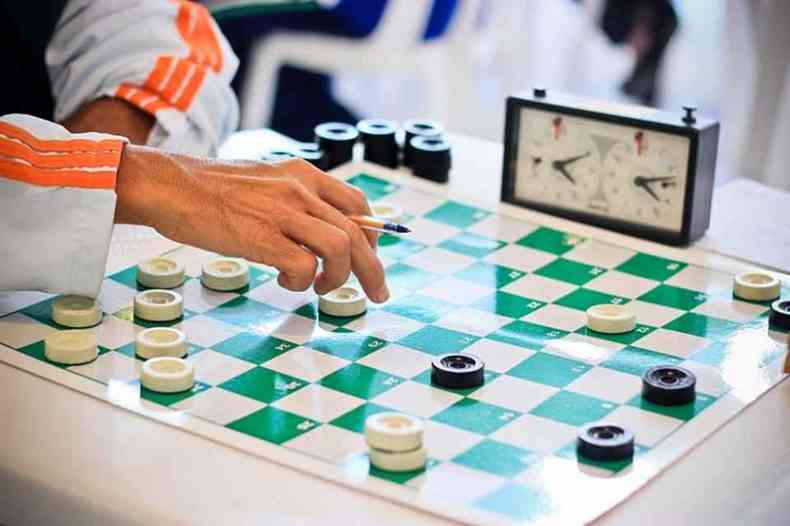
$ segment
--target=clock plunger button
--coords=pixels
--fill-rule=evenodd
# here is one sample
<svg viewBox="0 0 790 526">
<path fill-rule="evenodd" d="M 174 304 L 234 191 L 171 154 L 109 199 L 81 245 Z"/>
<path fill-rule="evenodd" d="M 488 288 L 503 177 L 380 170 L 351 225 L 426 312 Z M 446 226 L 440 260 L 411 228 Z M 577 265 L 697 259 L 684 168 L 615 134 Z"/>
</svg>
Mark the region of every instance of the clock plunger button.
<svg viewBox="0 0 790 526">
<path fill-rule="evenodd" d="M 692 124 L 696 122 L 696 118 L 694 114 L 697 110 L 697 106 L 686 105 L 682 107 L 686 115 L 682 119 L 684 123 L 688 124 Z"/>
<path fill-rule="evenodd" d="M 547 93 L 547 92 L 546 88 L 539 87 L 535 87 L 534 89 L 533 87 L 533 94 L 535 98 L 542 98 L 546 97 Z"/>
</svg>

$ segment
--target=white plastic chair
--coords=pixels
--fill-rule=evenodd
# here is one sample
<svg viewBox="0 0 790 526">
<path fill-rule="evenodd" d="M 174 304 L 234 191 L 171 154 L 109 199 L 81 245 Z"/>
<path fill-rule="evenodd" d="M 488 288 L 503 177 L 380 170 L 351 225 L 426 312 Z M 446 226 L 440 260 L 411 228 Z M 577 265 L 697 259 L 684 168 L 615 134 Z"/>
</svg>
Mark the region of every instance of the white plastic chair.
<svg viewBox="0 0 790 526">
<path fill-rule="evenodd" d="M 421 39 L 433 4 L 432 0 L 389 0 L 377 27 L 369 37 L 362 39 L 288 31 L 283 31 L 264 37 L 251 48 L 249 73 L 241 94 L 242 128 L 258 128 L 268 123 L 272 113 L 279 66 L 286 64 L 326 73 L 355 73 L 411 75 L 424 81 L 425 104 L 430 118 L 444 120 L 447 106 L 445 69 L 446 57 L 445 38 L 425 42 Z"/>
</svg>

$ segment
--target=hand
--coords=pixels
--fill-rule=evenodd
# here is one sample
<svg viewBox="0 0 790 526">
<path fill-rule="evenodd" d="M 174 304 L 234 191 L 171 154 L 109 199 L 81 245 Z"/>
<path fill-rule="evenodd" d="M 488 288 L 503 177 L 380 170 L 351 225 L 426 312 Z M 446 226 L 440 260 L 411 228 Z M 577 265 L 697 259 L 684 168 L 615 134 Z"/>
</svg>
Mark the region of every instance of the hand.
<svg viewBox="0 0 790 526">
<path fill-rule="evenodd" d="M 370 215 L 370 209 L 362 192 L 316 169 L 302 160 L 291 160 L 273 164 L 250 162 L 219 161 L 165 153 L 156 149 L 127 145 L 122 158 L 116 189 L 118 197 L 115 221 L 149 225 L 170 239 L 227 255 L 240 257 L 272 266 L 281 271 L 277 281 L 288 290 L 305 290 L 314 282 L 315 293 L 324 294 L 342 285 L 353 270 L 369 298 L 377 303 L 389 298 L 382 265 L 375 253 L 376 234 L 363 230 L 349 219 L 348 215 Z M 323 269 L 317 277 L 318 257 L 322 259 Z"/>
</svg>

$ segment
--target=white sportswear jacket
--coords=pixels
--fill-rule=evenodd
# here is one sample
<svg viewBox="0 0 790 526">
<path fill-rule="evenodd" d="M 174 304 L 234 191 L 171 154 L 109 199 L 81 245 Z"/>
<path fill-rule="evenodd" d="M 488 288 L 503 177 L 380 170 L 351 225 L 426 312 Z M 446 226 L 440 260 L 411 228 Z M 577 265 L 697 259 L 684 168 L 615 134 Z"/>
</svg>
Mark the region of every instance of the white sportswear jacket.
<svg viewBox="0 0 790 526">
<path fill-rule="evenodd" d="M 147 144 L 170 150 L 200 154 L 213 154 L 223 139 L 237 127 L 238 107 L 229 83 L 239 63 L 204 6 L 183 0 L 69 0 L 46 51 L 46 61 L 55 100 L 55 119 L 61 121 L 89 101 L 105 96 L 122 98 L 156 117 L 156 123 Z M 96 297 L 102 280 L 112 231 L 115 205 L 115 179 L 126 138 L 99 133 L 73 134 L 57 124 L 27 115 L 0 115 L 0 290 L 34 290 Z"/>
</svg>

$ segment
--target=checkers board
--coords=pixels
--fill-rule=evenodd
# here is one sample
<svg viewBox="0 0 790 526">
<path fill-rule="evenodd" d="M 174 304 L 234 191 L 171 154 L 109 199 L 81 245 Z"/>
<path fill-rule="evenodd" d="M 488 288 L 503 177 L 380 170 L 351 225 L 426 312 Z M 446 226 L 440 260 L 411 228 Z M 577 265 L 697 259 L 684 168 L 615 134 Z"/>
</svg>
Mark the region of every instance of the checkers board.
<svg viewBox="0 0 790 526">
<path fill-rule="evenodd" d="M 134 267 L 113 271 L 104 281 L 99 298 L 106 314 L 97 329 L 101 356 L 92 364 L 64 367 L 44 359 L 43 337 L 59 328 L 50 318 L 51 298 L 33 302 L 31 294 L 10 295 L 0 301 L 0 361 L 229 446 L 376 495 L 460 521 L 483 524 L 587 522 L 606 512 L 686 453 L 781 379 L 787 335 L 768 327 L 768 304 L 733 299 L 730 273 L 602 242 L 521 220 L 515 208 L 494 212 L 416 189 L 386 171 L 362 173 L 346 170 L 349 182 L 363 189 L 371 202 L 396 204 L 413 233 L 403 238 L 383 235 L 379 247 L 393 297 L 385 305 L 370 304 L 365 316 L 338 319 L 319 313 L 313 292 L 292 293 L 277 287 L 275 270 L 252 263 L 250 287 L 234 292 L 213 292 L 200 286 L 200 267 L 214 255 L 191 247 L 179 247 L 166 255 L 184 264 L 189 278 L 178 290 L 184 297 L 184 318 L 168 324 L 186 331 L 197 380 L 192 391 L 161 395 L 141 388 L 138 378 L 142 361 L 134 356 L 134 334 L 154 324 L 133 318 L 131 304 L 138 289 Z M 426 418 L 425 443 L 431 457 L 425 470 L 395 475 L 369 466 L 363 434 L 365 417 L 389 409 Z M 574 446 L 578 428 L 601 419 L 619 424 L 634 432 L 637 444 L 634 462 L 595 462 L 577 458 Z M 698 397 L 691 406 L 660 407 L 640 399 L 640 376 L 647 366 L 675 363 L 693 371 L 698 377 Z M 486 384 L 476 389 L 452 391 L 430 386 L 430 367 L 433 356 L 458 351 L 473 353 L 486 361 Z M 639 317 L 636 331 L 618 335 L 597 334 L 585 328 L 585 309 L 596 303 L 628 303 Z"/>
</svg>

